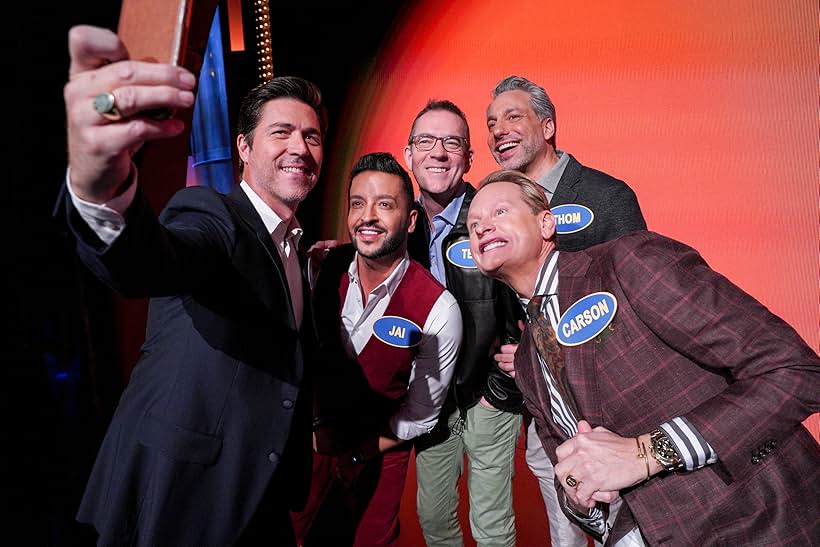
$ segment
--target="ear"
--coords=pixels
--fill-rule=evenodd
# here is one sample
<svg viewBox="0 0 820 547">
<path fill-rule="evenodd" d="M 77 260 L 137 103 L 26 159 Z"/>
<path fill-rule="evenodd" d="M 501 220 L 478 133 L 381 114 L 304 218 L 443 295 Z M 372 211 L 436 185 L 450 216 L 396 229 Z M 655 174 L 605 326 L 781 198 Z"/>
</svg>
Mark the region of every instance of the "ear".
<svg viewBox="0 0 820 547">
<path fill-rule="evenodd" d="M 555 133 L 555 126 L 553 118 L 545 118 L 541 123 L 542 131 L 545 141 L 549 141 L 553 137 Z"/>
<path fill-rule="evenodd" d="M 540 219 L 540 226 L 542 237 L 545 241 L 553 239 L 555 235 L 555 222 L 554 217 L 550 210 L 546 210 L 539 213 Z"/>
<path fill-rule="evenodd" d="M 414 206 L 410 212 L 408 216 L 408 224 L 407 233 L 411 233 L 414 232 L 417 219 L 418 215 L 418 209 Z"/>
<path fill-rule="evenodd" d="M 248 164 L 248 159 L 251 147 L 246 138 L 244 134 L 237 135 L 237 149 L 240 157 L 244 163 Z"/>
<path fill-rule="evenodd" d="M 404 149 L 404 157 L 406 164 L 407 168 L 411 173 L 412 171 L 412 152 L 411 145 L 408 144 Z"/>
<path fill-rule="evenodd" d="M 467 164 L 464 170 L 464 174 L 468 173 L 470 170 L 474 158 L 474 154 L 472 149 L 470 149 L 468 153 L 467 162 Z"/>
</svg>

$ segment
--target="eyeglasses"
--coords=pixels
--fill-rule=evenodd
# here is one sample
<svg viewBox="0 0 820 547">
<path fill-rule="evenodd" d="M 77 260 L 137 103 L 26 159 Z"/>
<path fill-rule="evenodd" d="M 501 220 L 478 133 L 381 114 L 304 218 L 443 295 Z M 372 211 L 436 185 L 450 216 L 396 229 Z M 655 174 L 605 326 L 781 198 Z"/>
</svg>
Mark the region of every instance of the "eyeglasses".
<svg viewBox="0 0 820 547">
<path fill-rule="evenodd" d="M 418 151 L 431 151 L 436 145 L 437 141 L 441 141 L 445 150 L 449 152 L 459 153 L 464 152 L 468 145 L 467 140 L 461 137 L 453 136 L 438 137 L 430 135 L 423 134 L 412 137 L 411 141 Z"/>
</svg>

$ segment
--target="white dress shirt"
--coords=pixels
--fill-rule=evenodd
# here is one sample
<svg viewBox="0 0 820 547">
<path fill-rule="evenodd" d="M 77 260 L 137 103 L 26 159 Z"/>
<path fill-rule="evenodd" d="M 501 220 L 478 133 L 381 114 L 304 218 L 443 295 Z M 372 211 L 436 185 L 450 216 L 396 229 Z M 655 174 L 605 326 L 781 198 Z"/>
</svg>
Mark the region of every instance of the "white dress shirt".
<svg viewBox="0 0 820 547">
<path fill-rule="evenodd" d="M 432 307 L 422 330 L 422 336 L 408 382 L 408 391 L 400 408 L 390 419 L 390 428 L 397 438 L 407 440 L 428 432 L 435 426 L 451 380 L 460 347 L 462 335 L 462 326 L 460 310 L 454 297 L 445 289 Z M 356 358 L 373 335 L 373 324 L 383 316 L 392 296 L 396 291 L 410 264 L 409 257 L 405 256 L 388 278 L 370 292 L 365 303 L 358 277 L 357 254 L 350 266 L 348 272 L 350 283 L 342 310 L 342 336 L 350 358 Z"/>
</svg>

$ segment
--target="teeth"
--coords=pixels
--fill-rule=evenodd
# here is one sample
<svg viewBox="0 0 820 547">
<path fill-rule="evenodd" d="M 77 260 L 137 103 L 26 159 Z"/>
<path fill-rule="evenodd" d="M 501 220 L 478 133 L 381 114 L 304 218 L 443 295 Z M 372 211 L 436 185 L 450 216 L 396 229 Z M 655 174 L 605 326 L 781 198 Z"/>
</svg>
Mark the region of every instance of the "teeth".
<svg viewBox="0 0 820 547">
<path fill-rule="evenodd" d="M 376 230 L 364 229 L 360 229 L 359 232 L 360 233 L 364 235 L 378 235 L 380 232 Z"/>
<path fill-rule="evenodd" d="M 509 142 L 501 145 L 497 148 L 499 152 L 502 152 L 514 147 L 518 145 L 518 143 L 516 142 Z"/>
<path fill-rule="evenodd" d="M 305 174 L 307 173 L 307 169 L 300 167 L 295 167 L 285 166 L 287 167 L 282 167 L 282 170 L 286 172 L 293 173 L 301 174 Z"/>
<path fill-rule="evenodd" d="M 489 244 L 484 247 L 482 252 L 485 252 L 496 248 L 501 247 L 506 245 L 506 242 L 501 241 L 497 241 Z"/>
<path fill-rule="evenodd" d="M 444 168 L 434 167 L 428 167 L 427 170 L 436 173 L 443 173 L 447 171 L 448 170 Z"/>
</svg>

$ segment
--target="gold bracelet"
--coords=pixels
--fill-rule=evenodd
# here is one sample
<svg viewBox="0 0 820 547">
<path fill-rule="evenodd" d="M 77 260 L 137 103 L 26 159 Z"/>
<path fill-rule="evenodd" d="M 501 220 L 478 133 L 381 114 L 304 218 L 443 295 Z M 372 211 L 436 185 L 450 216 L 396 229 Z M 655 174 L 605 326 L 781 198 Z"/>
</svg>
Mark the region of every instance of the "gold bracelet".
<svg viewBox="0 0 820 547">
<path fill-rule="evenodd" d="M 648 458 L 645 445 L 636 437 L 636 444 L 639 451 L 637 457 L 643 459 L 645 463 L 646 467 L 647 477 L 646 475 L 646 480 L 650 480 L 650 467 L 648 462 Z"/>
</svg>

